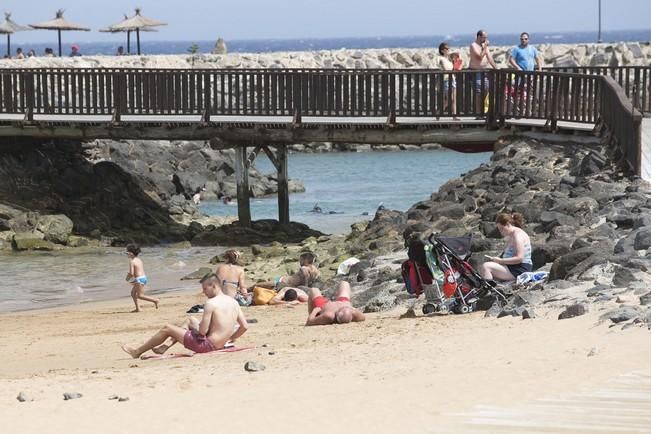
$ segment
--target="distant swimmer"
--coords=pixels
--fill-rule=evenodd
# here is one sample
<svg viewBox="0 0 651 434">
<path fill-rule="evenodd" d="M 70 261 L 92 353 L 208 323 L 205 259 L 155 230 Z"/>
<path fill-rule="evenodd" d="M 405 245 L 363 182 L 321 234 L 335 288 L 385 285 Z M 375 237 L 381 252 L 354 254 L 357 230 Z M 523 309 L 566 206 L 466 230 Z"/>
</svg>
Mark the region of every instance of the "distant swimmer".
<svg viewBox="0 0 651 434">
<path fill-rule="evenodd" d="M 382 201 L 378 204 L 377 211 L 381 211 L 386 209 Z"/>
<path fill-rule="evenodd" d="M 317 202 L 313 207 L 311 211 L 309 212 L 318 213 L 323 213 L 323 211 L 321 207 L 320 207 Z"/>
<path fill-rule="evenodd" d="M 233 200 L 232 199 L 230 196 L 224 196 L 222 199 L 223 204 L 227 205 L 231 205 Z"/>
</svg>

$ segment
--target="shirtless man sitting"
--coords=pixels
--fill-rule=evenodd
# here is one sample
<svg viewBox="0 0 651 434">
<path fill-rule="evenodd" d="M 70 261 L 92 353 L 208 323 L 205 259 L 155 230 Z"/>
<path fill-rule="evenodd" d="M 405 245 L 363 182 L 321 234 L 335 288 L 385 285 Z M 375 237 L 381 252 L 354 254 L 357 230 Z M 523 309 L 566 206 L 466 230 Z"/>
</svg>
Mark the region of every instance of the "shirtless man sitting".
<svg viewBox="0 0 651 434">
<path fill-rule="evenodd" d="M 148 350 L 152 350 L 160 355 L 177 342 L 181 342 L 185 348 L 198 353 L 204 353 L 224 348 L 227 343 L 232 343 L 247 331 L 248 325 L 240 306 L 233 298 L 224 294 L 214 274 L 210 274 L 201 279 L 202 291 L 209 298 L 204 305 L 203 317 L 199 323 L 193 318 L 186 322 L 185 328 L 169 324 L 165 326 L 140 347 L 133 348 L 123 344 L 122 349 L 134 358 L 139 357 Z M 168 345 L 163 344 L 168 338 L 172 338 L 172 343 Z"/>
<path fill-rule="evenodd" d="M 308 302 L 308 318 L 305 326 L 336 324 L 343 324 L 351 322 L 360 322 L 365 320 L 364 314 L 359 310 L 353 307 L 350 300 L 351 294 L 349 282 L 341 281 L 337 290 L 335 301 L 330 301 L 322 295 L 319 289 L 315 288 L 310 288 Z"/>
</svg>

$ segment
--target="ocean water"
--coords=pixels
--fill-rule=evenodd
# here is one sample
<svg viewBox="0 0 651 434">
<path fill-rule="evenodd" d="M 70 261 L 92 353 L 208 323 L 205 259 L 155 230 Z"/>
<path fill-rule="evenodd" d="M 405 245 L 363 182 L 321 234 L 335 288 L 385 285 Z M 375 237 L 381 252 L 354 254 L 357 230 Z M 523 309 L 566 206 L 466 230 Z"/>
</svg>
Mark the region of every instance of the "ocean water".
<svg viewBox="0 0 651 434">
<path fill-rule="evenodd" d="M 455 35 L 437 35 L 386 37 L 380 36 L 374 37 L 352 38 L 348 37 L 316 39 L 312 38 L 248 40 L 226 40 L 229 52 L 242 53 L 285 51 L 300 51 L 350 49 L 393 48 L 436 48 L 440 42 L 447 41 L 453 46 L 468 46 L 475 38 L 475 34 L 457 34 Z M 68 52 L 70 45 L 74 43 L 78 44 L 82 53 L 86 55 L 114 55 L 118 46 L 122 45 L 126 48 L 126 35 L 112 35 L 110 41 L 98 42 L 92 39 L 98 36 L 91 34 L 78 33 L 65 36 L 64 54 Z M 193 41 L 149 41 L 146 33 L 141 36 L 141 48 L 143 54 L 187 54 L 190 47 L 196 43 L 199 53 L 210 53 L 215 45 L 215 40 Z M 532 44 L 553 43 L 557 44 L 568 43 L 592 43 L 597 41 L 596 32 L 532 33 Z M 602 32 L 602 42 L 651 41 L 651 30 L 641 30 L 611 31 Z M 53 34 L 51 42 L 21 44 L 18 34 L 12 42 L 12 50 L 20 46 L 26 52 L 33 48 L 37 54 L 43 53 L 46 47 L 56 48 L 56 39 Z M 498 34 L 490 33 L 490 40 L 492 45 L 510 45 L 518 43 L 520 34 Z M 135 35 L 131 39 L 131 53 L 136 53 Z"/>
<path fill-rule="evenodd" d="M 289 177 L 303 180 L 306 189 L 305 193 L 290 193 L 290 220 L 304 223 L 315 229 L 328 233 L 346 233 L 352 223 L 373 217 L 380 202 L 387 208 L 405 211 L 416 202 L 426 199 L 446 181 L 478 166 L 490 158 L 491 153 L 465 154 L 448 150 L 364 152 L 356 153 L 290 154 L 288 158 Z M 251 199 L 252 219 L 278 218 L 277 197 Z M 226 215 L 237 216 L 237 205 L 225 205 L 220 202 L 203 202 L 199 209 L 210 215 Z M 256 167 L 264 173 L 274 173 L 273 167 L 266 157 L 260 154 L 255 161 Z M 316 203 L 324 213 L 311 212 Z"/>
<path fill-rule="evenodd" d="M 29 252 L 0 254 L 0 312 L 17 311 L 78 304 L 94 301 L 120 298 L 124 298 L 124 311 L 131 311 L 134 307 L 130 296 L 131 286 L 125 279 L 129 264 L 124 248 L 102 248 L 87 249 L 81 248 L 55 252 Z M 224 248 L 193 248 L 183 249 L 168 247 L 144 247 L 140 256 L 144 262 L 145 270 L 150 282 L 147 292 L 154 295 L 168 292 L 195 288 L 200 292 L 197 281 L 182 281 L 181 278 L 202 266 L 209 266 L 208 262 L 211 257 L 224 251 Z M 150 303 L 142 302 L 141 307 L 149 308 Z"/>
</svg>

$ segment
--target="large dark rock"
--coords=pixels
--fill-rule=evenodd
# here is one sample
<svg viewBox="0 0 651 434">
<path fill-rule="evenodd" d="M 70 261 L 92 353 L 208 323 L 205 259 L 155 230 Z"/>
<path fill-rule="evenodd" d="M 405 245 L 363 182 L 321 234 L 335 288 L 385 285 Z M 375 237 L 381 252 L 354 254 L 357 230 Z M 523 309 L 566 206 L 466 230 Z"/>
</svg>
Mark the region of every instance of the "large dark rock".
<svg viewBox="0 0 651 434">
<path fill-rule="evenodd" d="M 72 232 L 73 228 L 73 221 L 64 215 L 45 215 L 40 217 L 36 226 L 36 230 L 37 230 L 44 234 L 44 239 L 51 242 L 61 244 L 65 244 Z"/>
<path fill-rule="evenodd" d="M 642 227 L 636 234 L 634 240 L 634 244 L 633 246 L 635 250 L 646 250 L 651 247 L 651 226 L 646 227 Z"/>
<path fill-rule="evenodd" d="M 582 262 L 594 255 L 595 253 L 594 249 L 590 247 L 587 247 L 570 252 L 557 258 L 550 269 L 549 280 L 564 279 L 569 276 L 574 268 Z"/>
<path fill-rule="evenodd" d="M 587 306 L 582 304 L 573 304 L 575 305 L 568 306 L 558 317 L 559 320 L 572 318 L 586 314 L 588 310 Z"/>
</svg>

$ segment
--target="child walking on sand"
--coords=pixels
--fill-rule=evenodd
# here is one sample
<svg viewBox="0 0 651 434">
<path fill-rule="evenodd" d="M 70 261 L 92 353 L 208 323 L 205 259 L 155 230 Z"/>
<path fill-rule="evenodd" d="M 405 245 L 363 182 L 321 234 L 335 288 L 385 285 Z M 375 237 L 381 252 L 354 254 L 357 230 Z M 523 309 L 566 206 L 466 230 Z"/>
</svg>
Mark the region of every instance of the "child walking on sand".
<svg viewBox="0 0 651 434">
<path fill-rule="evenodd" d="M 133 285 L 131 292 L 131 295 L 135 305 L 135 309 L 131 312 L 140 312 L 140 307 L 137 299 L 153 302 L 157 310 L 158 308 L 159 300 L 155 298 L 144 295 L 144 286 L 149 282 L 144 272 L 144 268 L 143 261 L 138 256 L 141 251 L 140 247 L 136 244 L 128 244 L 126 247 L 126 253 L 129 258 L 129 272 L 127 273 L 126 280 Z"/>
</svg>

